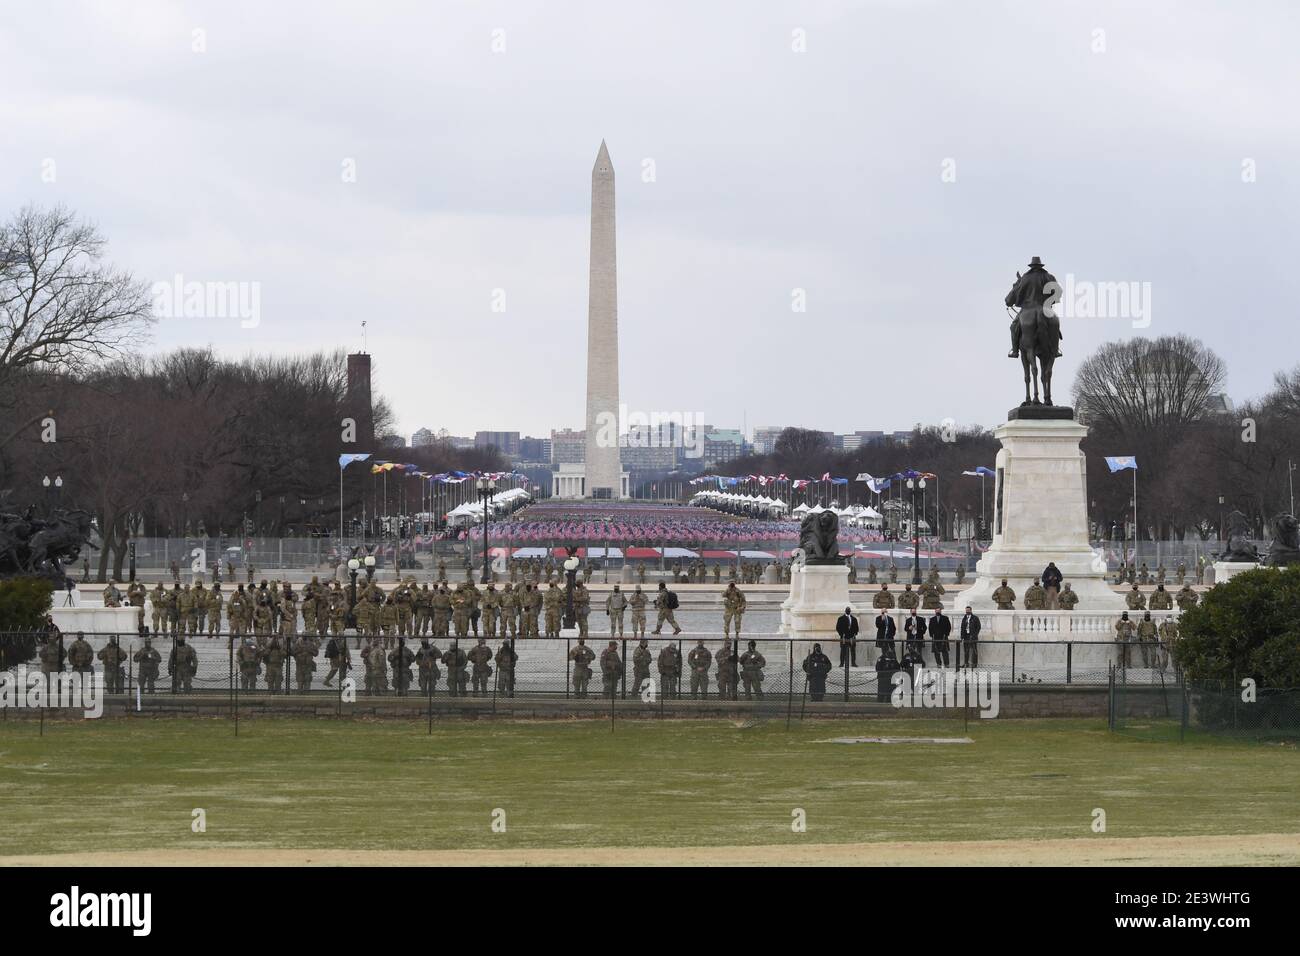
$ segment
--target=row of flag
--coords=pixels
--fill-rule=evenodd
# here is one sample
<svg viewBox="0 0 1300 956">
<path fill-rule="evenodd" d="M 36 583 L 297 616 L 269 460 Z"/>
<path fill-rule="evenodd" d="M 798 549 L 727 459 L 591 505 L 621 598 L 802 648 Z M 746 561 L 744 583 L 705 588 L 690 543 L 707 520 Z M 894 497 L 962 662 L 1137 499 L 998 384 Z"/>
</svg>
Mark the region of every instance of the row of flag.
<svg viewBox="0 0 1300 956">
<path fill-rule="evenodd" d="M 439 473 L 430 473 L 422 470 L 415 464 L 375 460 L 371 466 L 371 474 L 378 474 L 393 471 L 442 483 L 455 483 L 482 478 L 498 481 L 511 478 L 518 479 L 525 484 L 529 483 L 527 476 L 515 471 L 505 472 L 468 472 L 456 470 Z M 341 470 L 356 462 L 368 461 L 372 456 L 368 453 L 349 453 L 339 455 L 339 466 Z"/>
</svg>

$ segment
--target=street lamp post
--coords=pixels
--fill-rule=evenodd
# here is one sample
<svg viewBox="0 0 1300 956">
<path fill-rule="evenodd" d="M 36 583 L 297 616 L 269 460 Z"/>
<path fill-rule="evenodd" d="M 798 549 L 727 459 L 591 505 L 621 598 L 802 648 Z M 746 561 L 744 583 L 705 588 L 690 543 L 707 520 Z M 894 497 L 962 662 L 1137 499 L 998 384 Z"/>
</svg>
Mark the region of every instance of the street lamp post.
<svg viewBox="0 0 1300 956">
<path fill-rule="evenodd" d="M 911 495 L 912 511 L 911 527 L 914 545 L 914 555 L 912 581 L 912 585 L 920 585 L 922 581 L 919 562 L 919 529 L 917 513 L 917 494 L 924 494 L 926 483 L 925 478 L 915 479 L 908 478 L 906 484 Z"/>
<path fill-rule="evenodd" d="M 483 506 L 483 566 L 481 582 L 486 585 L 490 580 L 490 568 L 488 550 L 488 528 L 491 500 L 496 492 L 496 480 L 480 477 L 477 482 L 477 494 Z"/>
</svg>

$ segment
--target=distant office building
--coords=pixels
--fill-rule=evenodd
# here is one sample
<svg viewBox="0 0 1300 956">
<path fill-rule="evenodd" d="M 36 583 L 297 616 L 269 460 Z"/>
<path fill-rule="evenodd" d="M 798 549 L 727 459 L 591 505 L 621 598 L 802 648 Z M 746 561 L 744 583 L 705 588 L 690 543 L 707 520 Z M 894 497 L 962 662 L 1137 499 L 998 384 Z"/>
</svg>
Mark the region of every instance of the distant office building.
<svg viewBox="0 0 1300 956">
<path fill-rule="evenodd" d="M 517 459 L 519 455 L 520 435 L 519 431 L 479 431 L 475 433 L 474 444 L 476 448 L 494 448 L 502 455 L 510 459 Z"/>
<path fill-rule="evenodd" d="M 586 445 L 586 431 L 566 428 L 562 430 L 551 430 L 551 461 L 553 465 L 558 466 L 568 464 L 580 464 L 585 461 Z"/>
<path fill-rule="evenodd" d="M 469 450 L 476 447 L 474 438 L 466 436 L 456 436 L 448 435 L 444 436 L 440 435 L 439 439 L 449 443 L 452 448 L 459 450 Z"/>
<path fill-rule="evenodd" d="M 525 462 L 551 462 L 552 444 L 550 438 L 520 437 L 518 459 Z"/>
<path fill-rule="evenodd" d="M 742 456 L 745 448 L 744 436 L 739 429 L 710 429 L 706 427 L 703 446 L 703 460 L 705 467 L 713 467 Z"/>
<path fill-rule="evenodd" d="M 753 447 L 755 452 L 761 454 L 771 454 L 775 449 L 776 441 L 787 426 L 759 426 L 754 429 L 753 438 Z"/>
<path fill-rule="evenodd" d="M 436 434 L 431 430 L 427 428 L 420 428 L 411 436 L 410 443 L 411 448 L 426 447 L 434 444 L 437 439 Z"/>
</svg>

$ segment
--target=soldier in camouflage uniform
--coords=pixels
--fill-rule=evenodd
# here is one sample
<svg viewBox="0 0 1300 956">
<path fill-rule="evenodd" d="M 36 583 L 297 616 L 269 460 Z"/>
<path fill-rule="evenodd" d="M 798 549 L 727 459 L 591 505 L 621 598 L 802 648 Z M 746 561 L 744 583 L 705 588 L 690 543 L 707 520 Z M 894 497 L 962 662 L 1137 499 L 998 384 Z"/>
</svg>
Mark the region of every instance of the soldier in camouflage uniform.
<svg viewBox="0 0 1300 956">
<path fill-rule="evenodd" d="M 292 645 L 292 640 L 297 634 L 297 621 L 299 610 L 299 606 L 296 594 L 286 585 L 280 603 L 280 633 L 287 651 Z"/>
<path fill-rule="evenodd" d="M 182 691 L 187 694 L 192 692 L 192 680 L 197 670 L 198 663 L 196 653 L 193 647 L 185 643 L 185 637 L 178 635 L 168 660 L 168 672 L 172 680 L 172 694 Z"/>
<path fill-rule="evenodd" d="M 220 582 L 216 582 L 208 594 L 207 611 L 207 621 L 208 639 L 212 639 L 220 633 L 224 599 Z"/>
<path fill-rule="evenodd" d="M 1146 563 L 1143 561 L 1138 572 L 1138 583 L 1144 585 L 1150 583 L 1150 572 Z"/>
<path fill-rule="evenodd" d="M 233 639 L 238 640 L 247 634 L 247 617 L 249 609 L 249 598 L 241 582 L 230 599 L 228 613 L 229 630 Z"/>
<path fill-rule="evenodd" d="M 179 614 L 179 622 L 178 633 L 188 636 L 194 635 L 197 624 L 196 601 L 196 593 L 187 583 L 179 593 L 177 599 Z"/>
<path fill-rule="evenodd" d="M 1138 585 L 1134 584 L 1130 591 L 1126 594 L 1125 598 L 1128 609 L 1133 611 L 1146 609 L 1146 600 L 1145 596 L 1139 589 Z"/>
<path fill-rule="evenodd" d="M 193 612 L 192 616 L 195 629 L 193 633 L 201 636 L 206 630 L 206 621 L 208 606 L 208 591 L 200 579 L 196 584 L 193 591 Z"/>
<path fill-rule="evenodd" d="M 1187 569 L 1184 561 L 1180 560 L 1176 569 L 1176 583 L 1181 586 L 1185 583 Z"/>
<path fill-rule="evenodd" d="M 465 588 L 462 584 L 451 595 L 452 619 L 455 636 L 459 638 L 467 637 L 469 630 L 469 620 L 471 600 Z"/>
<path fill-rule="evenodd" d="M 338 674 L 341 682 L 346 678 L 346 674 L 351 665 L 350 652 L 341 628 L 339 632 L 332 634 L 326 645 L 325 655 L 330 664 L 330 668 L 324 681 L 324 686 L 331 686 L 334 676 Z M 335 612 L 331 611 L 331 616 Z"/>
<path fill-rule="evenodd" d="M 168 594 L 166 605 L 167 612 L 166 633 L 174 637 L 180 632 L 182 612 L 180 598 L 182 593 L 180 584 L 174 584 L 172 589 Z"/>
<path fill-rule="evenodd" d="M 488 692 L 488 680 L 492 673 L 491 663 L 493 656 L 491 649 L 486 645 L 486 637 L 478 637 L 476 645 L 467 653 L 467 658 L 472 666 L 471 677 L 474 696 L 486 696 Z"/>
<path fill-rule="evenodd" d="M 662 648 L 657 658 L 657 664 L 663 693 L 666 698 L 675 699 L 680 696 L 680 681 L 682 665 L 681 656 L 676 645 L 669 643 Z"/>
<path fill-rule="evenodd" d="M 466 652 L 459 648 L 459 639 L 455 639 L 443 656 L 443 661 L 447 669 L 448 690 L 449 696 L 466 696 L 465 684 L 467 677 L 465 670 L 467 659 Z"/>
<path fill-rule="evenodd" d="M 569 652 L 568 657 L 573 663 L 572 680 L 575 699 L 586 699 L 588 686 L 591 676 L 591 663 L 596 659 L 593 651 L 585 645 L 585 638 L 580 637 L 577 644 Z"/>
<path fill-rule="evenodd" d="M 1176 601 L 1180 610 L 1186 611 L 1196 606 L 1199 600 L 1199 595 L 1194 591 L 1189 583 L 1185 583 L 1176 596 Z"/>
<path fill-rule="evenodd" d="M 633 694 L 639 694 L 645 681 L 650 680 L 650 669 L 653 657 L 649 649 L 647 640 L 643 637 L 633 652 L 632 661 L 634 670 L 632 688 Z"/>
<path fill-rule="evenodd" d="M 1027 589 L 1024 598 L 1024 609 L 1034 611 L 1041 611 L 1046 609 L 1047 595 L 1046 591 L 1042 586 L 1036 577 Z"/>
<path fill-rule="evenodd" d="M 1135 629 L 1134 624 L 1130 619 L 1127 611 L 1122 613 L 1120 620 L 1116 624 L 1116 637 L 1119 644 L 1118 650 L 1119 664 L 1120 669 L 1127 669 L 1131 662 L 1131 645 L 1135 638 Z"/>
<path fill-rule="evenodd" d="M 956 568 L 955 575 L 955 580 L 957 584 L 963 584 L 966 576 L 966 569 L 964 563 L 959 563 Z"/>
<path fill-rule="evenodd" d="M 1141 651 L 1143 666 L 1149 668 L 1153 666 L 1154 660 L 1153 651 L 1157 651 L 1158 629 L 1148 610 L 1137 624 L 1136 633 Z"/>
<path fill-rule="evenodd" d="M 1179 627 L 1172 615 L 1159 624 L 1158 630 L 1160 641 L 1160 656 L 1157 662 L 1158 668 L 1162 671 L 1166 669 L 1174 646 L 1179 636 Z"/>
<path fill-rule="evenodd" d="M 1172 595 L 1165 589 L 1164 584 L 1158 584 L 1155 591 L 1150 595 L 1148 607 L 1152 610 L 1171 610 L 1173 606 L 1173 602 Z"/>
<path fill-rule="evenodd" d="M 279 693 L 287 690 L 284 677 L 284 665 L 289 656 L 289 645 L 287 637 L 273 635 L 270 640 L 262 655 L 266 668 L 266 680 L 269 693 Z"/>
<path fill-rule="evenodd" d="M 634 592 L 629 601 L 632 613 L 632 629 L 634 638 L 640 638 L 645 636 L 647 598 L 639 584 L 635 588 Z"/>
<path fill-rule="evenodd" d="M 372 676 L 373 692 L 381 695 L 386 693 L 389 687 L 387 661 L 380 638 L 372 638 L 372 642 L 367 660 L 372 670 Z"/>
<path fill-rule="evenodd" d="M 892 592 L 888 591 L 888 584 L 882 584 L 879 591 L 873 597 L 873 608 L 891 610 L 895 608 L 895 598 Z"/>
<path fill-rule="evenodd" d="M 559 636 L 560 630 L 560 616 L 563 598 L 563 594 L 553 581 L 548 587 L 544 594 L 545 622 L 545 633 L 547 638 L 555 638 Z"/>
<path fill-rule="evenodd" d="M 448 625 L 451 613 L 451 606 L 450 595 L 445 585 L 440 583 L 431 597 L 431 622 L 433 637 L 447 637 L 449 632 Z"/>
<path fill-rule="evenodd" d="M 919 598 L 917 593 L 912 591 L 912 585 L 909 583 L 905 585 L 904 592 L 898 596 L 898 607 L 900 610 L 909 611 L 919 607 Z"/>
<path fill-rule="evenodd" d="M 411 682 L 411 674 L 410 667 L 415 661 L 415 655 L 406 645 L 405 638 L 399 638 L 397 645 L 388 655 L 388 662 L 392 668 L 394 689 L 398 696 L 406 696 Z"/>
<path fill-rule="evenodd" d="M 737 689 L 738 681 L 735 645 L 729 640 L 725 640 L 715 655 L 715 659 L 717 666 L 717 689 L 719 698 L 726 700 L 737 700 Z"/>
<path fill-rule="evenodd" d="M 309 691 L 312 683 L 312 676 L 316 667 L 315 658 L 321 648 L 318 642 L 313 636 L 304 635 L 296 640 L 292 646 L 292 653 L 295 663 L 295 676 L 298 689 L 301 694 Z"/>
<path fill-rule="evenodd" d="M 748 644 L 748 650 L 741 656 L 739 661 L 746 700 L 756 697 L 761 699 L 763 695 L 762 686 L 764 675 L 763 669 L 766 665 L 766 661 L 763 655 L 757 650 L 756 641 L 750 640 Z"/>
<path fill-rule="evenodd" d="M 878 584 L 878 570 L 874 561 L 869 563 L 868 568 L 868 578 L 867 583 L 873 585 Z"/>
<path fill-rule="evenodd" d="M 922 589 L 922 598 L 921 605 L 922 609 L 933 610 L 942 608 L 942 595 L 946 593 L 946 589 L 939 583 L 937 572 L 933 572 L 934 580 L 926 583 Z"/>
<path fill-rule="evenodd" d="M 681 630 L 675 619 L 674 610 L 670 603 L 670 594 L 664 582 L 660 582 L 658 592 L 654 602 L 657 613 L 657 623 L 653 633 L 658 634 L 662 632 L 662 627 L 665 622 L 670 623 L 674 629 L 674 635 L 680 634 Z"/>
<path fill-rule="evenodd" d="M 998 610 L 1013 610 L 1016 597 L 1014 590 L 1009 587 L 1006 579 L 1002 579 L 1000 587 L 994 590 L 991 596 L 996 605 Z"/>
<path fill-rule="evenodd" d="M 85 639 L 83 634 L 78 631 L 77 638 L 67 647 L 67 657 L 73 673 L 89 674 L 93 672 L 94 652 L 92 647 Z"/>
<path fill-rule="evenodd" d="M 619 682 L 623 674 L 623 665 L 618 653 L 616 641 L 610 640 L 606 649 L 601 653 L 600 662 L 605 697 L 612 699 L 617 696 Z"/>
<path fill-rule="evenodd" d="M 590 610 L 590 593 L 582 582 L 578 582 L 575 586 L 573 594 L 573 600 L 574 612 L 580 636 L 588 637 L 588 618 Z"/>
<path fill-rule="evenodd" d="M 891 562 L 888 573 L 889 579 L 889 583 L 896 584 L 898 580 L 898 569 L 897 565 Z"/>
<path fill-rule="evenodd" d="M 712 661 L 712 653 L 704 646 L 704 640 L 700 639 L 695 648 L 688 654 L 687 663 L 690 668 L 690 685 L 692 699 L 707 698 L 709 681 L 709 668 Z"/>
<path fill-rule="evenodd" d="M 422 638 L 420 648 L 415 655 L 420 692 L 425 696 L 431 695 L 436 688 L 436 683 L 441 675 L 436 663 L 442 659 L 442 654 L 436 645 L 432 645 L 428 638 Z"/>
<path fill-rule="evenodd" d="M 166 619 L 166 612 L 167 592 L 160 581 L 150 593 L 152 633 L 157 636 Z"/>
<path fill-rule="evenodd" d="M 1073 591 L 1069 582 L 1064 582 L 1062 590 L 1058 598 L 1059 605 L 1062 610 L 1073 611 L 1077 605 L 1078 601 L 1078 593 Z"/>
<path fill-rule="evenodd" d="M 616 584 L 606 600 L 606 612 L 609 619 L 610 637 L 622 637 L 624 632 L 623 623 L 627 600 L 626 596 L 620 591 L 620 587 Z"/>
<path fill-rule="evenodd" d="M 261 655 L 251 638 L 245 638 L 236 654 L 236 662 L 240 672 L 242 690 L 250 691 L 255 689 L 257 676 L 259 672 Z"/>
<path fill-rule="evenodd" d="M 107 644 L 98 653 L 98 658 L 101 662 L 105 676 L 106 692 L 112 694 L 119 694 L 124 692 L 124 666 L 127 660 L 127 652 L 121 648 L 117 635 L 111 635 Z"/>
<path fill-rule="evenodd" d="M 733 622 L 735 627 L 735 634 L 738 638 L 741 633 L 741 625 L 747 602 L 743 593 L 732 582 L 723 593 L 723 611 L 724 635 L 730 635 Z"/>
<path fill-rule="evenodd" d="M 497 692 L 503 696 L 512 698 L 514 696 L 515 670 L 518 657 L 510 640 L 503 640 L 495 656 L 495 660 L 497 667 Z"/>
<path fill-rule="evenodd" d="M 496 591 L 494 583 L 489 582 L 482 597 L 481 608 L 483 631 L 486 638 L 493 638 L 497 637 L 498 618 L 501 607 L 501 593 Z"/>
<path fill-rule="evenodd" d="M 161 655 L 152 645 L 152 638 L 146 637 L 142 648 L 136 652 L 133 659 L 138 666 L 137 670 L 142 691 L 151 694 L 156 692 L 156 683 L 161 663 Z"/>
<path fill-rule="evenodd" d="M 518 630 L 519 602 L 518 597 L 521 592 L 516 591 L 512 583 L 507 583 L 501 593 L 499 601 L 500 631 L 502 637 L 516 638 Z"/>
<path fill-rule="evenodd" d="M 122 603 L 122 595 L 115 580 L 110 580 L 109 584 L 104 588 L 102 594 L 105 607 L 114 608 L 121 607 Z"/>
</svg>

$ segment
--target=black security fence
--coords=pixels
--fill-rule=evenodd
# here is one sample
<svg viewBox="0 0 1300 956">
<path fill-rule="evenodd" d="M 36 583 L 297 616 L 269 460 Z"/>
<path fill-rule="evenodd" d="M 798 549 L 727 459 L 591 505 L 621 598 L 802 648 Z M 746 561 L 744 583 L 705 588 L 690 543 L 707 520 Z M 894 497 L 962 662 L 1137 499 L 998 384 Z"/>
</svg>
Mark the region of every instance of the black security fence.
<svg viewBox="0 0 1300 956">
<path fill-rule="evenodd" d="M 1235 682 L 1205 681 L 1177 681 L 1159 686 L 1126 682 L 1117 671 L 1110 681 L 1109 722 L 1110 729 L 1126 736 L 1150 740 L 1186 740 L 1190 734 L 1256 740 L 1293 741 L 1300 738 L 1300 688 L 1260 688 L 1249 677 Z"/>
<path fill-rule="evenodd" d="M 1157 642 L 983 640 L 975 642 L 898 639 L 881 645 L 866 637 L 844 646 L 833 636 L 817 642 L 769 634 L 672 633 L 637 633 L 626 625 L 621 632 L 592 628 L 585 637 L 538 638 L 468 630 L 464 635 L 248 635 L 176 636 L 140 633 L 0 634 L 0 659 L 11 672 L 99 674 L 107 694 L 133 697 L 226 695 L 248 699 L 308 695 L 354 699 L 395 697 L 599 699 L 656 701 L 757 700 L 771 694 L 804 696 L 811 701 L 886 701 L 904 672 L 915 683 L 926 673 L 976 672 L 1004 687 L 1120 686 L 1164 691 L 1181 682 L 1166 645 Z"/>
</svg>

